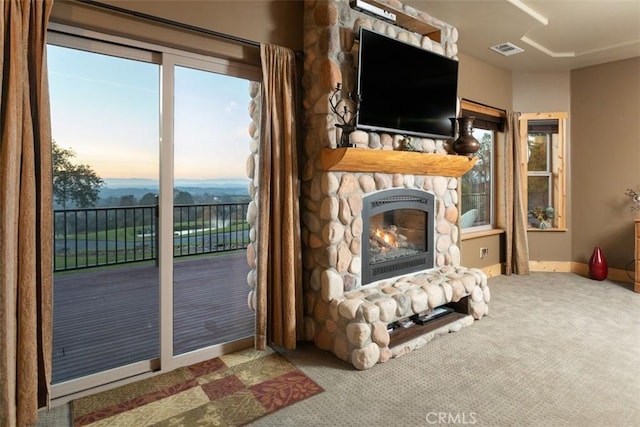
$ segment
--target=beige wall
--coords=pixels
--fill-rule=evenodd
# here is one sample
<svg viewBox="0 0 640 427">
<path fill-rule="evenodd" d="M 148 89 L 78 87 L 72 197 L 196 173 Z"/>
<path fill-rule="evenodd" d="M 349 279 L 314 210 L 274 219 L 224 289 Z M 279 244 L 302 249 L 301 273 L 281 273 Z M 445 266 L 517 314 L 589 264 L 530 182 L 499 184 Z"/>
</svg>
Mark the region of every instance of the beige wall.
<svg viewBox="0 0 640 427">
<path fill-rule="evenodd" d="M 512 106 L 512 74 L 510 71 L 495 67 L 466 54 L 460 52 L 459 57 L 459 68 L 458 95 L 463 98 L 497 108 L 507 110 L 511 110 Z"/>
<path fill-rule="evenodd" d="M 258 0 L 252 1 L 199 1 L 187 0 L 143 1 L 101 0 L 104 4 L 189 25 L 259 43 L 272 43 L 298 50 L 302 49 L 303 2 L 295 1 Z M 192 31 L 176 28 L 112 11 L 105 8 L 83 4 L 73 0 L 55 0 L 50 21 L 87 29 L 159 44 L 254 64 L 259 64 L 259 52 L 256 46 L 241 44 Z"/>
<path fill-rule="evenodd" d="M 560 72 L 520 73 L 513 73 L 513 100 L 514 110 L 523 113 L 548 112 L 570 112 L 571 107 L 570 84 L 570 71 Z M 567 185 L 567 198 L 565 202 L 566 210 L 565 214 L 567 231 L 558 232 L 548 231 L 543 232 L 533 231 L 528 231 L 529 253 L 531 261 L 571 261 L 571 237 L 572 233 L 571 212 L 570 169 L 569 165 L 571 160 L 571 134 L 570 130 L 572 119 L 569 113 L 566 147 L 567 159 L 567 173 L 565 177 Z"/>
<path fill-rule="evenodd" d="M 561 111 L 568 112 L 570 108 L 570 74 L 568 70 L 561 72 L 550 72 L 530 73 L 514 72 L 513 77 L 513 105 L 514 111 L 518 111 L 523 113 L 542 112 Z"/>
<path fill-rule="evenodd" d="M 302 50 L 303 1 L 288 0 L 217 0 L 213 1 L 193 0 L 134 1 L 130 0 L 99 0 L 100 2 L 164 18 L 257 42 L 271 43 L 289 47 L 295 50 Z"/>
<path fill-rule="evenodd" d="M 601 246 L 610 267 L 624 269 L 633 258 L 633 218 L 640 215 L 629 210 L 631 200 L 623 194 L 627 188 L 640 189 L 640 57 L 574 70 L 571 74 L 572 135 L 571 190 L 573 195 L 572 234 L 572 245 L 573 261 L 587 262 L 595 246 Z"/>
<path fill-rule="evenodd" d="M 459 80 L 458 95 L 463 98 L 499 109 L 511 110 L 512 100 L 512 72 L 492 66 L 469 55 L 459 54 Z M 461 243 L 462 265 L 469 267 L 483 268 L 500 264 L 501 260 L 501 248 L 502 234 L 469 239 L 464 237 Z M 480 259 L 480 248 L 487 248 L 489 252 L 488 256 Z"/>
<path fill-rule="evenodd" d="M 499 234 L 495 235 L 469 239 L 462 241 L 461 250 L 461 265 L 467 267 L 482 268 L 489 267 L 501 264 L 502 251 L 501 246 L 503 239 L 503 234 Z M 482 248 L 486 248 L 488 251 L 488 255 L 484 258 L 480 258 L 480 252 Z"/>
</svg>

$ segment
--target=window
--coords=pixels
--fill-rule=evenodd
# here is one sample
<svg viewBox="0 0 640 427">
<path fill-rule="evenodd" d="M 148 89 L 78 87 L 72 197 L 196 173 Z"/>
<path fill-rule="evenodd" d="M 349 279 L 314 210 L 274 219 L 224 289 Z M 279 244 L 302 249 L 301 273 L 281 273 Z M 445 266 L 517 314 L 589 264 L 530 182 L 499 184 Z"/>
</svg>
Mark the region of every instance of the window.
<svg viewBox="0 0 640 427">
<path fill-rule="evenodd" d="M 526 170 L 525 191 L 527 195 L 528 224 L 530 229 L 544 230 L 565 229 L 565 173 L 564 154 L 566 119 L 566 113 L 529 113 L 521 115 L 520 129 L 522 153 L 526 153 Z"/>
<path fill-rule="evenodd" d="M 466 232 L 492 229 L 495 223 L 495 189 L 496 185 L 495 174 L 496 142 L 499 134 L 503 133 L 504 128 L 503 117 L 505 112 L 488 107 L 462 100 L 462 116 L 475 116 L 473 135 L 480 143 L 480 148 L 475 155 L 477 160 L 475 166 L 461 178 L 461 212 L 460 227 Z"/>
</svg>

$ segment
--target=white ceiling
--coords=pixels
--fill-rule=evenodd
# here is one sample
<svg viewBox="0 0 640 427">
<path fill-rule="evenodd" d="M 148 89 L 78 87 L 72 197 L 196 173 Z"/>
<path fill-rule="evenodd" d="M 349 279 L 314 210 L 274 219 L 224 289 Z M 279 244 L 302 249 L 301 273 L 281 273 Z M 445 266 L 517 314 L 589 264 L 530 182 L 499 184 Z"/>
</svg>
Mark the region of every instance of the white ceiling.
<svg viewBox="0 0 640 427">
<path fill-rule="evenodd" d="M 504 69 L 522 72 L 557 71 L 574 69 L 633 57 L 640 56 L 640 0 L 446 0 L 442 1 L 422 0 L 403 0 L 404 4 L 411 6 L 456 27 L 459 33 L 458 48 L 462 52 Z M 523 53 L 507 57 L 488 49 L 493 45 L 509 42 L 523 49 Z"/>
</svg>

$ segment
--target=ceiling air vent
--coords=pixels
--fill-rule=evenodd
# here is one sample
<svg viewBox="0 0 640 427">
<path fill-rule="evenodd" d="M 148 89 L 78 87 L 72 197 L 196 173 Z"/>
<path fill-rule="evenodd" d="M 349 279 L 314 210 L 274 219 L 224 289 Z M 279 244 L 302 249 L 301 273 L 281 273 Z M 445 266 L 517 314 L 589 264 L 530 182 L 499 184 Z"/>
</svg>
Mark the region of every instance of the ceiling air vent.
<svg viewBox="0 0 640 427">
<path fill-rule="evenodd" d="M 505 42 L 491 47 L 489 48 L 505 56 L 509 56 L 523 52 L 525 50 L 509 42 Z"/>
</svg>

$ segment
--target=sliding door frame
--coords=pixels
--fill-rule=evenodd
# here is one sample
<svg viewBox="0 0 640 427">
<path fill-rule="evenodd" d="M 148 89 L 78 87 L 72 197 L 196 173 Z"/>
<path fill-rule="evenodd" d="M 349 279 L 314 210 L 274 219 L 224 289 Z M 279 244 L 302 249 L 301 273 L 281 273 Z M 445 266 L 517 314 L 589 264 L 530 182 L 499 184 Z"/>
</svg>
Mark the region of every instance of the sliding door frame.
<svg viewBox="0 0 640 427">
<path fill-rule="evenodd" d="M 159 245 L 158 250 L 160 298 L 159 310 L 160 346 L 158 358 L 134 363 L 52 385 L 52 405 L 64 404 L 76 398 L 95 393 L 171 371 L 177 368 L 199 362 L 248 347 L 253 344 L 253 337 L 231 342 L 214 345 L 177 356 L 173 354 L 173 235 L 174 125 L 174 66 L 183 66 L 261 82 L 261 72 L 259 67 L 225 60 L 148 43 L 50 22 L 48 37 L 49 44 L 157 64 L 160 68 L 160 99 L 159 112 L 160 116 L 159 149 Z"/>
<path fill-rule="evenodd" d="M 166 251 L 161 259 L 165 261 L 161 266 L 160 277 L 172 277 L 167 286 L 162 283 L 160 295 L 161 311 L 161 363 L 162 369 L 168 371 L 181 367 L 186 366 L 219 356 L 253 344 L 253 337 L 248 338 L 231 343 L 214 345 L 182 354 L 175 355 L 173 343 L 174 332 L 173 303 L 173 240 L 173 216 L 174 150 L 174 92 L 175 70 L 177 66 L 189 68 L 257 81 L 261 81 L 261 72 L 259 68 L 203 57 L 199 55 L 187 55 L 171 53 L 165 53 L 162 57 L 162 71 L 163 75 L 161 79 L 162 90 L 161 103 L 163 112 L 170 111 L 170 115 L 162 113 L 160 187 L 160 218 L 161 236 L 165 236 L 170 241 L 165 244 L 160 243 L 160 251 Z M 161 212 L 165 213 L 164 219 Z"/>
</svg>

